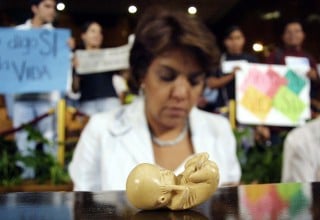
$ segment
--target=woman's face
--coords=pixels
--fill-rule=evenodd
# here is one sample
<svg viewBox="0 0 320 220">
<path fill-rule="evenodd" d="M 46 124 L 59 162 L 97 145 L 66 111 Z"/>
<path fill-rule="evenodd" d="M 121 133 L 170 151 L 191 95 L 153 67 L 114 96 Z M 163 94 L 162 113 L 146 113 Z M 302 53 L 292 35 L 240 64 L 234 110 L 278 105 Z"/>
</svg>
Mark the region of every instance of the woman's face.
<svg viewBox="0 0 320 220">
<path fill-rule="evenodd" d="M 86 31 L 82 35 L 82 39 L 86 48 L 87 49 L 91 49 L 100 48 L 102 44 L 103 39 L 102 28 L 99 24 L 94 22 L 95 23 L 91 23 Z"/>
<path fill-rule="evenodd" d="M 173 128 L 184 124 L 192 107 L 196 104 L 199 97 L 201 95 L 205 80 L 205 73 L 191 54 L 185 51 L 176 49 L 167 52 L 157 57 L 152 61 L 142 82 L 141 86 L 144 91 L 146 100 L 146 109 L 145 109 L 148 121 L 151 126 L 156 126 L 164 128 Z"/>
<path fill-rule="evenodd" d="M 230 34 L 224 41 L 225 46 L 228 52 L 232 54 L 239 54 L 243 52 L 243 48 L 245 43 L 245 38 L 243 34 L 240 30 L 234 30 L 234 31 L 230 33 Z"/>
</svg>

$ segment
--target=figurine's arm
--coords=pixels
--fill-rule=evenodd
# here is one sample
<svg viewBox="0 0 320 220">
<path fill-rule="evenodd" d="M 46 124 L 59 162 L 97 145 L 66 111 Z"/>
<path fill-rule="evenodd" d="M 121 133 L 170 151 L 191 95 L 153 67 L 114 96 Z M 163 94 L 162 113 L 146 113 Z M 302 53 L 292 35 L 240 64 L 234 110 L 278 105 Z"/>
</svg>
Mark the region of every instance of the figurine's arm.
<svg viewBox="0 0 320 220">
<path fill-rule="evenodd" d="M 196 169 L 200 166 L 207 161 L 208 161 L 209 157 L 208 153 L 200 153 L 198 154 L 197 154 L 187 161 L 185 165 L 185 169 L 192 168 L 192 169 Z"/>
<path fill-rule="evenodd" d="M 188 180 L 194 183 L 208 182 L 209 183 L 216 179 L 218 176 L 219 178 L 218 168 L 216 164 L 214 162 L 210 161 L 206 161 L 199 170 L 196 171 L 189 176 Z"/>
<path fill-rule="evenodd" d="M 171 191 L 172 195 L 171 201 L 167 206 L 167 207 L 173 210 L 177 210 L 186 209 L 191 207 L 195 204 L 196 200 L 196 195 L 195 191 L 192 191 L 189 186 L 185 185 L 168 185 L 166 186 L 162 186 L 161 189 L 163 193 L 170 193 Z"/>
<path fill-rule="evenodd" d="M 188 192 L 183 195 L 178 193 L 178 194 L 173 196 L 171 204 L 168 207 L 172 209 L 187 209 L 202 203 L 209 198 L 216 189 L 218 185 L 219 181 L 219 171 L 217 165 L 212 161 L 208 160 L 208 154 L 204 153 L 196 156 L 188 161 L 185 167 L 185 171 L 177 177 L 178 183 L 188 188 Z"/>
<path fill-rule="evenodd" d="M 188 187 L 184 185 L 166 185 L 164 186 L 160 186 L 160 189 L 162 193 L 169 193 L 175 191 L 175 192 L 182 191 L 187 191 L 188 189 Z"/>
<path fill-rule="evenodd" d="M 190 176 L 191 175 L 202 168 L 207 161 L 208 161 L 209 157 L 208 153 L 200 153 L 195 155 L 192 158 L 187 161 L 185 165 L 185 169 L 183 173 L 179 176 L 183 176 L 182 180 L 183 182 L 185 178 L 186 179 L 188 183 L 188 180 Z"/>
<path fill-rule="evenodd" d="M 182 184 L 186 184 L 191 182 L 194 183 L 208 183 L 212 182 L 213 179 L 215 179 L 219 178 L 218 168 L 216 164 L 212 161 L 208 160 L 208 154 L 206 153 L 201 153 L 192 158 L 186 163 L 185 170 L 183 173 L 178 176 L 179 183 Z"/>
</svg>

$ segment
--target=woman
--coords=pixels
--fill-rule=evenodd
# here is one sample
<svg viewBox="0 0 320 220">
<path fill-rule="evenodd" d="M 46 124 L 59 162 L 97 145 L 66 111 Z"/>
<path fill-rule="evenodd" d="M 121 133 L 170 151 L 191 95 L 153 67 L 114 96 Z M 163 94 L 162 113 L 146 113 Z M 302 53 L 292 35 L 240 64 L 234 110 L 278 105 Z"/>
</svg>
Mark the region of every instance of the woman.
<svg viewBox="0 0 320 220">
<path fill-rule="evenodd" d="M 240 167 L 236 155 L 235 139 L 228 122 L 225 118 L 201 111 L 195 107 L 204 86 L 206 74 L 216 67 L 218 60 L 218 52 L 213 35 L 197 20 L 181 13 L 165 11 L 158 9 L 145 14 L 138 24 L 135 35 L 135 39 L 130 54 L 130 63 L 132 76 L 139 85 L 144 94 L 142 98 L 137 98 L 133 103 L 114 111 L 93 116 L 81 135 L 69 168 L 70 174 L 74 184 L 74 190 L 94 191 L 109 190 L 124 190 L 127 176 L 136 165 L 142 163 L 152 163 L 173 171 L 178 174 L 184 170 L 184 164 L 188 157 L 198 152 L 208 152 L 210 159 L 216 162 L 220 170 L 220 185 L 238 183 L 240 178 Z"/>
<path fill-rule="evenodd" d="M 257 63 L 258 59 L 254 56 L 244 51 L 245 41 L 245 36 L 242 30 L 239 26 L 232 26 L 227 29 L 223 39 L 223 43 L 227 52 L 223 53 L 220 60 L 221 64 L 225 61 L 230 61 L 245 60 L 251 63 Z M 219 71 L 219 77 L 212 76 L 208 78 L 207 83 L 208 87 L 212 89 L 218 89 L 219 93 L 216 102 L 211 104 L 215 107 L 221 107 L 228 106 L 228 102 L 235 99 L 235 77 L 236 71 L 240 68 L 235 67 L 232 72 L 226 73 Z"/>
<path fill-rule="evenodd" d="M 80 103 L 79 110 L 84 113 L 90 116 L 96 113 L 106 111 L 116 107 L 120 106 L 120 101 L 113 86 L 112 80 L 113 74 L 110 72 L 103 72 L 101 73 L 97 73 L 75 74 L 73 82 L 73 90 L 80 93 Z M 100 50 L 103 40 L 102 28 L 100 24 L 94 21 L 85 23 L 81 36 L 83 43 L 84 49 L 89 51 Z M 75 61 L 75 65 L 77 65 L 77 61 Z"/>
</svg>

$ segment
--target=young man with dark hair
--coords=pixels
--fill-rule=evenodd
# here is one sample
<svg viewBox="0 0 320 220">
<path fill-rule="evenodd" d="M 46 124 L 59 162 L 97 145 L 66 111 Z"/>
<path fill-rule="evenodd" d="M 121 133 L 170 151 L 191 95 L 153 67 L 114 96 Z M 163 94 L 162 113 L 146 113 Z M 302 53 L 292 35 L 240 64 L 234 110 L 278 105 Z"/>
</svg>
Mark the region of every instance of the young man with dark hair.
<svg viewBox="0 0 320 220">
<path fill-rule="evenodd" d="M 56 14 L 56 1 L 54 0 L 30 0 L 31 12 L 33 13 L 33 17 L 32 18 L 27 20 L 24 24 L 18 26 L 16 27 L 20 29 L 37 28 L 53 28 L 52 22 L 54 21 Z"/>
</svg>

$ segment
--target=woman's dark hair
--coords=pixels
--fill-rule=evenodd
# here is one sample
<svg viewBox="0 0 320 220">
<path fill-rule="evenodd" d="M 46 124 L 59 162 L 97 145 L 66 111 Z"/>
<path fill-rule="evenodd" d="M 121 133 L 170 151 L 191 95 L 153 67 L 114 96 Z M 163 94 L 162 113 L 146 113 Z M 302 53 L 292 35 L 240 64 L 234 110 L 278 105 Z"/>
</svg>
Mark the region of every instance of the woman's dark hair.
<svg viewBox="0 0 320 220">
<path fill-rule="evenodd" d="M 240 26 L 234 25 L 229 27 L 225 30 L 223 37 L 223 39 L 227 39 L 234 31 L 239 31 L 243 33 L 242 28 L 241 30 Z"/>
<path fill-rule="evenodd" d="M 191 17 L 184 13 L 175 11 L 171 11 L 160 8 L 152 8 L 154 9 L 149 9 L 139 21 L 135 33 L 135 39 L 130 54 L 130 60 L 131 76 L 137 87 L 144 77 L 151 62 L 158 56 L 167 51 L 174 49 L 182 49 L 191 53 L 195 58 L 206 73 L 208 74 L 217 68 L 219 61 L 219 50 L 214 35 L 208 30 L 206 26 L 195 17 Z"/>
<path fill-rule="evenodd" d="M 299 20 L 301 19 L 295 18 L 289 18 L 282 21 L 282 34 L 284 34 L 289 25 L 294 24 L 299 24 L 304 32 L 304 25 L 303 21 Z"/>
<path fill-rule="evenodd" d="M 102 28 L 102 26 L 99 22 L 92 20 L 85 22 L 81 27 L 81 33 L 83 33 L 87 32 L 87 31 L 91 25 L 95 23 L 100 25 Z"/>
</svg>

